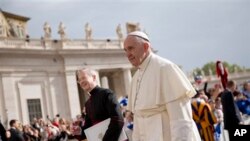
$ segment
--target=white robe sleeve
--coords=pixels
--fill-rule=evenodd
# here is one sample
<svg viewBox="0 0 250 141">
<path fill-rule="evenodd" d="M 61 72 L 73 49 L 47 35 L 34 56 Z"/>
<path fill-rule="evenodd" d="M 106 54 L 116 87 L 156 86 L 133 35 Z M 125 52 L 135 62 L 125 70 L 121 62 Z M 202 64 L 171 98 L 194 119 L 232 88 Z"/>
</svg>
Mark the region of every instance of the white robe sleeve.
<svg viewBox="0 0 250 141">
<path fill-rule="evenodd" d="M 179 68 L 178 66 L 172 63 L 166 65 L 161 67 L 160 73 L 160 77 L 161 75 L 159 86 L 160 84 L 160 92 L 158 93 L 156 93 L 156 104 L 162 105 L 160 104 L 166 104 L 182 97 L 188 97 L 190 98 L 194 96 L 196 92 L 192 85 L 188 79 L 185 75 Z"/>
<path fill-rule="evenodd" d="M 200 139 L 199 133 L 195 124 L 192 117 L 191 101 L 191 97 L 193 97 L 194 96 L 196 92 L 190 82 L 185 75 L 179 68 L 177 65 L 171 63 L 167 65 L 162 67 L 160 72 L 162 77 L 161 80 L 161 91 L 158 96 L 157 99 L 158 104 L 165 104 L 166 106 L 169 117 L 170 123 L 170 127 L 171 141 L 187 141 L 187 139 L 190 141 L 199 141 Z"/>
<path fill-rule="evenodd" d="M 192 118 L 191 104 L 190 99 L 189 97 L 184 97 L 179 99 L 178 99 L 167 104 L 166 105 L 167 110 L 168 112 L 170 123 L 170 129 L 171 141 L 199 141 L 201 140 L 200 137 L 198 130 Z"/>
</svg>

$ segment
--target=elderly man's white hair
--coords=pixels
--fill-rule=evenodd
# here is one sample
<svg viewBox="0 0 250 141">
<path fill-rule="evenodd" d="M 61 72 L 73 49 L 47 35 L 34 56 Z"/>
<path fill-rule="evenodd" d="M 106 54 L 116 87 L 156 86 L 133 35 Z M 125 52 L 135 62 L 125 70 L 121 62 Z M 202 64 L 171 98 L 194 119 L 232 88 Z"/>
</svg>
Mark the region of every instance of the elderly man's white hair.
<svg viewBox="0 0 250 141">
<path fill-rule="evenodd" d="M 86 73 L 90 76 L 94 76 L 92 75 L 96 76 L 96 71 L 92 69 L 88 68 L 81 68 L 76 71 L 77 77 L 81 71 L 87 72 Z"/>
<path fill-rule="evenodd" d="M 136 36 L 149 42 L 150 41 L 149 38 L 146 33 L 139 31 L 133 31 L 135 32 L 131 32 L 127 35 L 130 36 Z"/>
</svg>

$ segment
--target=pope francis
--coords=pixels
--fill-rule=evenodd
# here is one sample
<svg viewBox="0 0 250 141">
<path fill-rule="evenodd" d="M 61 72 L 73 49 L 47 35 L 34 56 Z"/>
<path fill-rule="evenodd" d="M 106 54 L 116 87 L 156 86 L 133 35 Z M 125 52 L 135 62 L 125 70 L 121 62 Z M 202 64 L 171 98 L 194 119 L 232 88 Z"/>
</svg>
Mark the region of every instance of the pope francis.
<svg viewBox="0 0 250 141">
<path fill-rule="evenodd" d="M 149 38 L 145 33 L 139 31 L 135 31 L 128 34 L 124 42 L 124 49 L 127 57 L 131 64 L 137 68 L 132 80 L 130 91 L 128 98 L 128 110 L 131 110 L 134 114 L 134 123 L 133 136 L 132 134 L 133 141 L 199 141 L 201 140 L 196 126 L 192 118 L 191 99 L 196 93 L 191 84 L 179 67 L 170 61 L 157 55 L 152 52 L 151 46 Z"/>
</svg>

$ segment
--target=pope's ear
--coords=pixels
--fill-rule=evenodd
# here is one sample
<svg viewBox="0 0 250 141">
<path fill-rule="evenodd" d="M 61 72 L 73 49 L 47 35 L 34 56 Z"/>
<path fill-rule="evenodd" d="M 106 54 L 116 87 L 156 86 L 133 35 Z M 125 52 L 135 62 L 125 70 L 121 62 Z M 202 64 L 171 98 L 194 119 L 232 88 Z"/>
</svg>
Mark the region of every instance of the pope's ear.
<svg viewBox="0 0 250 141">
<path fill-rule="evenodd" d="M 148 42 L 144 42 L 143 44 L 144 46 L 144 50 L 147 51 L 149 50 L 150 46 Z"/>
<path fill-rule="evenodd" d="M 96 81 L 96 75 L 92 75 L 94 81 Z"/>
</svg>

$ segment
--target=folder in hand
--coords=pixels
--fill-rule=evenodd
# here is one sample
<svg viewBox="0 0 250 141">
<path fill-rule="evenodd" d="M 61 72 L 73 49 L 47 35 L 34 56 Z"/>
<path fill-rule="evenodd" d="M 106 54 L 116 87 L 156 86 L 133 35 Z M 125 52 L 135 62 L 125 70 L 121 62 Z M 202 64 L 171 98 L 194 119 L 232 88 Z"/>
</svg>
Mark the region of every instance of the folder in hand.
<svg viewBox="0 0 250 141">
<path fill-rule="evenodd" d="M 103 138 L 107 129 L 108 129 L 109 124 L 111 119 L 109 118 L 93 126 L 91 126 L 91 127 L 84 130 L 86 136 L 88 141 L 102 141 Z M 118 141 L 123 141 L 127 140 L 127 137 L 125 132 L 123 128 L 119 137 Z"/>
</svg>

